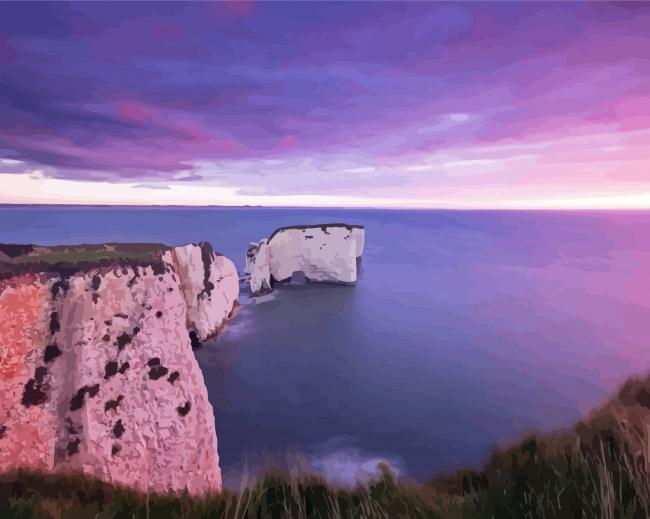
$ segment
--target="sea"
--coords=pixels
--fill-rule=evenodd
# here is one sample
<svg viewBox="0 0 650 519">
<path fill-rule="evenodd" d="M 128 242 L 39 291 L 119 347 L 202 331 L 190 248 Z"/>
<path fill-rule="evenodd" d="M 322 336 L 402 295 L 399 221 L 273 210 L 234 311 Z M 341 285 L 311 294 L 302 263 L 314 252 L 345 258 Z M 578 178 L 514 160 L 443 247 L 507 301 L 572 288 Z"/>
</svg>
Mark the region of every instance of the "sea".
<svg viewBox="0 0 650 519">
<path fill-rule="evenodd" d="M 0 243 L 67 244 L 113 242 L 158 242 L 174 245 L 209 241 L 242 271 L 248 243 L 269 236 L 277 227 L 302 224 L 347 223 L 366 226 L 366 244 L 356 285 L 288 285 L 261 299 L 250 298 L 242 285 L 242 310 L 218 341 L 206 344 L 197 354 L 214 408 L 221 466 L 226 487 L 236 489 L 273 463 L 292 470 L 318 471 L 333 483 L 350 484 L 375 476 L 382 462 L 407 480 L 426 481 L 437 473 L 481 465 L 495 448 L 506 446 L 528 434 L 563 429 L 601 404 L 629 377 L 650 369 L 650 212 L 386 210 L 378 209 L 243 208 L 4 206 L 0 208 Z"/>
</svg>

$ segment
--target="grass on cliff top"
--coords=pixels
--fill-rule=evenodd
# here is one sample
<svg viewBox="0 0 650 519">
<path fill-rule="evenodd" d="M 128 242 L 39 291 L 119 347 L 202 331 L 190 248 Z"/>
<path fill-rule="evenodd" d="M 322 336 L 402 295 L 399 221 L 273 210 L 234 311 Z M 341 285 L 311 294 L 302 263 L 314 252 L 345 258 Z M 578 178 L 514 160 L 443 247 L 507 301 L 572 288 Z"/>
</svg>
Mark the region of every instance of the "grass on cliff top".
<svg viewBox="0 0 650 519">
<path fill-rule="evenodd" d="M 94 267 L 114 264 L 127 265 L 141 265 L 158 260 L 162 252 L 169 247 L 161 244 L 124 244 L 113 243 L 109 244 L 93 244 L 47 247 L 35 245 L 16 245 L 0 244 L 0 277 L 30 272 L 53 272 L 63 274 L 69 274 L 75 271 L 83 271 Z"/>
<path fill-rule="evenodd" d="M 0 258 L 5 262 L 16 264 L 36 262 L 55 263 L 63 261 L 73 263 L 81 261 L 90 261 L 102 259 L 122 258 L 126 259 L 151 257 L 168 248 L 166 245 L 154 243 L 107 243 L 105 244 L 88 244 L 53 246 L 23 245 L 0 244 Z"/>
<path fill-rule="evenodd" d="M 103 260 L 122 259 L 126 260 L 133 259 L 144 259 L 152 257 L 152 253 L 146 252 L 131 252 L 127 253 L 119 251 L 102 250 L 92 251 L 81 250 L 83 251 L 63 252 L 50 252 L 34 255 L 22 256 L 18 258 L 13 258 L 7 261 L 13 264 L 43 263 L 52 264 L 63 262 L 74 264 L 82 262 L 99 262 Z"/>
<path fill-rule="evenodd" d="M 261 481 L 239 493 L 227 492 L 202 499 L 180 496 L 145 495 L 81 477 L 48 477 L 31 474 L 8 476 L 0 484 L 0 519 L 33 518 L 79 519 L 130 518 L 192 519 L 199 518 L 338 518 L 539 519 L 645 519 L 650 517 L 650 472 L 648 456 L 650 452 L 650 378 L 630 380 L 612 401 L 572 429 L 563 433 L 530 437 L 509 448 L 495 452 L 482 469 L 460 471 L 452 475 L 440 475 L 427 484 L 407 485 L 397 480 L 387 471 L 377 480 L 364 487 L 346 489 L 329 485 L 317 477 L 294 478 L 280 471 L 271 471 Z"/>
</svg>

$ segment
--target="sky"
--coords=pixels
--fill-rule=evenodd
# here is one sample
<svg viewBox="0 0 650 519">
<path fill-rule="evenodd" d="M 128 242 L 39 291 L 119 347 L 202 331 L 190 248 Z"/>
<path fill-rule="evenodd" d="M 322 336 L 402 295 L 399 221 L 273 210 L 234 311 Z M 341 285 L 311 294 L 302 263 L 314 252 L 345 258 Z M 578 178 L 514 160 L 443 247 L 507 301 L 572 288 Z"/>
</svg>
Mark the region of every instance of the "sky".
<svg viewBox="0 0 650 519">
<path fill-rule="evenodd" d="M 650 208 L 650 3 L 537 3 L 243 2 L 215 3 L 0 3 L 0 203 L 148 204 L 486 208 Z"/>
</svg>

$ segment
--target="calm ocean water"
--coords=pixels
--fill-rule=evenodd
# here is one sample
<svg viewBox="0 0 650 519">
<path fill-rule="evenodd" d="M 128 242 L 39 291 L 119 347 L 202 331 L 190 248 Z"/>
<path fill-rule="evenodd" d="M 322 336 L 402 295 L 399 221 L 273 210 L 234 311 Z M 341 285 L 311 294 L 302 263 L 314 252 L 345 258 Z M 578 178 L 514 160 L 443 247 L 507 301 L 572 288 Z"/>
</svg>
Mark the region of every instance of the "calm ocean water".
<svg viewBox="0 0 650 519">
<path fill-rule="evenodd" d="M 237 487 L 244 457 L 252 468 L 267 456 L 282 462 L 291 452 L 302 452 L 308 462 L 334 479 L 349 480 L 384 459 L 409 476 L 424 479 L 439 471 L 480 463 L 494 446 L 505 444 L 528 432 L 565 426 L 601 402 L 628 376 L 650 368 L 650 213 L 582 213 L 278 209 L 246 208 L 130 208 L 0 207 L 0 242 L 53 244 L 114 241 L 159 242 L 178 244 L 208 240 L 242 269 L 247 243 L 269 235 L 277 226 L 344 221 L 366 225 L 366 248 L 359 281 L 354 287 L 312 285 L 282 289 L 263 303 L 248 303 L 221 340 L 198 353 L 216 415 L 221 463 L 227 484 Z"/>
</svg>

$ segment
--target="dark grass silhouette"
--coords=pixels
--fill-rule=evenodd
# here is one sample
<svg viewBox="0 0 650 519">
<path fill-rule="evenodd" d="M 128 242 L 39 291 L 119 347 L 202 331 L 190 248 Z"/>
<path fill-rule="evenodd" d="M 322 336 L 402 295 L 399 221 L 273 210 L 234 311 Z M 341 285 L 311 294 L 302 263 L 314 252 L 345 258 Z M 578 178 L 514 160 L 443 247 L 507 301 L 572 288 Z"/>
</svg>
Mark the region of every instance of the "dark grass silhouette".
<svg viewBox="0 0 650 519">
<path fill-rule="evenodd" d="M 48 476 L 31 473 L 5 474 L 0 482 L 0 517 L 4 519 L 49 518 L 61 519 L 90 518 L 183 518 L 366 518 L 522 518 L 527 519 L 568 518 L 637 519 L 650 518 L 650 487 L 648 457 L 650 450 L 650 377 L 629 380 L 611 401 L 570 430 L 555 434 L 529 437 L 512 447 L 495 452 L 482 469 L 460 471 L 452 475 L 440 475 L 427 484 L 406 484 L 399 481 L 385 468 L 379 478 L 365 486 L 346 488 L 330 485 L 316 475 L 294 477 L 277 469 L 271 469 L 261 480 L 238 493 L 225 491 L 221 494 L 198 498 L 182 495 L 144 494 L 79 476 Z"/>
</svg>

